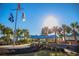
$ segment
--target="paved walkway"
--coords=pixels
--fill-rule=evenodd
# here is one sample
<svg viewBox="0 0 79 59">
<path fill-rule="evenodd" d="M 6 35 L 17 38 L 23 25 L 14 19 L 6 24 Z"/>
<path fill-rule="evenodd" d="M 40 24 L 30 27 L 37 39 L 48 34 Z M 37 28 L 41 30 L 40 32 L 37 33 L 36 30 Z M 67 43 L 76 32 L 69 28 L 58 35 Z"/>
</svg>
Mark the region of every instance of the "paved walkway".
<svg viewBox="0 0 79 59">
<path fill-rule="evenodd" d="M 0 46 L 0 48 L 11 49 L 16 49 L 19 48 L 17 49 L 24 48 L 30 47 L 30 45 L 32 44 L 23 44 L 19 45 L 4 45 Z"/>
</svg>

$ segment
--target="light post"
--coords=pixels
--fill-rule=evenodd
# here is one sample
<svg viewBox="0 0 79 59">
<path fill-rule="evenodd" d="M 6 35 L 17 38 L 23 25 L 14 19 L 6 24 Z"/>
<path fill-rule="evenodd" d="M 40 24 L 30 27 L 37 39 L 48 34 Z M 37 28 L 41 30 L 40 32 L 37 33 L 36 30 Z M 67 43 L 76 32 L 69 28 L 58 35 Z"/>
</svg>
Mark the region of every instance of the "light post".
<svg viewBox="0 0 79 59">
<path fill-rule="evenodd" d="M 13 44 L 14 46 L 17 38 L 16 37 L 16 32 L 17 22 L 18 10 L 17 8 L 16 10 L 16 14 L 15 25 L 14 32 L 13 36 L 14 36 L 13 40 Z"/>
<path fill-rule="evenodd" d="M 23 9 L 24 8 L 20 8 L 20 4 L 17 5 L 19 6 L 15 9 L 11 9 L 13 10 L 17 11 L 16 12 L 15 24 L 13 36 L 13 47 L 15 44 L 17 43 L 15 43 L 17 38 L 16 35 L 17 24 L 18 12 L 18 11 Z"/>
</svg>

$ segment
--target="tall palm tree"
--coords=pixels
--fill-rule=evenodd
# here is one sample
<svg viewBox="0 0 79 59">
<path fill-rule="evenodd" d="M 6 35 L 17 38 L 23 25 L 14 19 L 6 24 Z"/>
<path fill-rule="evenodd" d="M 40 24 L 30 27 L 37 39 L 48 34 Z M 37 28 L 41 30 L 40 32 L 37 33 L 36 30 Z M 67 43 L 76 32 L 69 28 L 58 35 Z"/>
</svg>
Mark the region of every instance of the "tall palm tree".
<svg viewBox="0 0 79 59">
<path fill-rule="evenodd" d="M 44 35 L 44 28 L 42 28 L 41 33 L 41 35 Z"/>
<path fill-rule="evenodd" d="M 68 34 L 72 33 L 71 32 L 71 29 L 68 25 L 66 28 L 67 35 Z"/>
<path fill-rule="evenodd" d="M 49 33 L 49 28 L 45 26 L 45 27 L 42 28 L 41 34 L 47 36 Z M 45 41 L 46 39 L 46 44 L 48 40 L 46 37 Z"/>
<path fill-rule="evenodd" d="M 64 39 L 65 43 L 66 41 L 66 35 L 67 25 L 66 24 L 62 24 L 63 33 Z"/>
<path fill-rule="evenodd" d="M 62 39 L 62 35 L 61 31 L 62 33 L 62 28 L 60 26 L 57 31 L 57 33 L 59 37 L 59 42 L 60 44 L 60 40 Z"/>
<path fill-rule="evenodd" d="M 47 27 L 43 27 L 41 33 L 43 35 L 48 35 L 49 31 L 49 28 Z"/>
<path fill-rule="evenodd" d="M 77 43 L 77 36 L 76 38 L 77 33 L 76 29 L 77 31 L 78 22 L 74 22 L 69 25 L 72 27 L 72 32 L 75 40 Z"/>
<path fill-rule="evenodd" d="M 58 32 L 57 30 L 58 34 L 61 34 L 62 30 L 62 28 L 60 27 L 58 27 Z"/>
<path fill-rule="evenodd" d="M 57 36 L 58 26 L 53 26 L 52 31 L 55 35 L 55 43 L 57 43 Z"/>
</svg>

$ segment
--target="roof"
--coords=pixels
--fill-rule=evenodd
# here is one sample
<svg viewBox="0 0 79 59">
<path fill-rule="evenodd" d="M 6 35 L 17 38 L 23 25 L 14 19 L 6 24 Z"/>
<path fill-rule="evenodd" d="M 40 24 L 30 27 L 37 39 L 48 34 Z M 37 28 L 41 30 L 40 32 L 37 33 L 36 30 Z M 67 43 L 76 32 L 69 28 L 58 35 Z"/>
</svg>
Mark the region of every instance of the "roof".
<svg viewBox="0 0 79 59">
<path fill-rule="evenodd" d="M 48 36 L 44 35 L 31 35 L 27 38 L 39 39 L 44 39 L 46 38 L 49 39 L 47 38 L 52 39 L 59 36 L 57 34 L 56 37 L 53 33 L 52 35 L 46 35 Z M 73 36 L 73 34 L 66 34 L 66 36 L 71 37 L 69 36 Z M 24 38 L 24 36 L 20 36 L 20 38 Z M 79 34 L 76 35 L 79 36 Z"/>
<path fill-rule="evenodd" d="M 73 34 L 66 34 L 66 36 L 73 36 Z M 76 36 L 79 36 L 79 33 L 77 33 Z"/>
<path fill-rule="evenodd" d="M 51 38 L 50 39 L 57 37 L 58 36 L 52 35 L 46 35 L 48 36 L 42 35 L 32 35 L 28 38 L 39 39 Z"/>
</svg>

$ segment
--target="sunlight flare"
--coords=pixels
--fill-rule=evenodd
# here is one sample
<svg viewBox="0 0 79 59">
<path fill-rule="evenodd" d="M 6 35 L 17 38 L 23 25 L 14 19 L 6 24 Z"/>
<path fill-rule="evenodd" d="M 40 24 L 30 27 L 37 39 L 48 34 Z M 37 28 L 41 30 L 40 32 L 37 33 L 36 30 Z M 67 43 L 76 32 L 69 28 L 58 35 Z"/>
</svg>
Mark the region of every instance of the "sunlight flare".
<svg viewBox="0 0 79 59">
<path fill-rule="evenodd" d="M 46 26 L 50 28 L 54 26 L 59 26 L 59 23 L 58 18 L 53 15 L 48 15 L 44 17 L 44 21 L 43 22 L 42 27 Z"/>
</svg>

